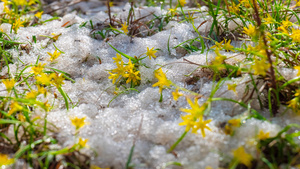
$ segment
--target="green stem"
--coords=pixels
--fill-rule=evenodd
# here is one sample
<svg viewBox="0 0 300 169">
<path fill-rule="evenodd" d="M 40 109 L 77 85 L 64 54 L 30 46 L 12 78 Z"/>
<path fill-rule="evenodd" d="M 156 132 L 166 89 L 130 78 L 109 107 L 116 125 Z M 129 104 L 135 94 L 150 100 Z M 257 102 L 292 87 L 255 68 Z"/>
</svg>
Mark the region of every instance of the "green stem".
<svg viewBox="0 0 300 169">
<path fill-rule="evenodd" d="M 170 148 L 167 152 L 168 153 L 172 152 L 176 147 L 182 140 L 186 135 L 188 132 L 189 131 L 185 131 L 181 136 Z"/>
</svg>

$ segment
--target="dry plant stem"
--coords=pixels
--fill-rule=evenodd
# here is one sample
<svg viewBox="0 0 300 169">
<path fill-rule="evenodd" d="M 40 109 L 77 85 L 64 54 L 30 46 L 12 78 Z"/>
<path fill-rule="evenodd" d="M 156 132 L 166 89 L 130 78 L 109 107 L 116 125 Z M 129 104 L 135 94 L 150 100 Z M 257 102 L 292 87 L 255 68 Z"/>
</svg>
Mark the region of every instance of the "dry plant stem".
<svg viewBox="0 0 300 169">
<path fill-rule="evenodd" d="M 230 11 L 229 6 L 227 0 L 224 0 L 225 3 L 228 11 L 228 15 L 230 16 Z"/>
<path fill-rule="evenodd" d="M 110 4 L 110 0 L 107 0 L 107 3 L 108 13 L 110 25 L 113 26 L 111 16 Z"/>
<path fill-rule="evenodd" d="M 272 103 L 272 109 L 273 115 L 276 115 L 278 112 L 278 108 L 277 97 L 276 93 L 277 89 L 275 73 L 273 65 L 271 58 L 271 54 L 268 48 L 265 49 L 267 55 L 269 64 L 270 64 L 270 68 L 271 84 L 271 88 L 275 89 L 273 90 L 272 91 L 272 96 L 274 103 L 273 105 Z M 261 26 L 261 19 L 260 19 L 258 10 L 256 0 L 253 0 L 253 4 L 255 13 L 254 18 L 255 18 L 259 29 Z M 265 36 L 264 31 L 261 31 L 261 33 L 265 47 L 267 47 L 267 43 L 266 37 Z"/>
</svg>

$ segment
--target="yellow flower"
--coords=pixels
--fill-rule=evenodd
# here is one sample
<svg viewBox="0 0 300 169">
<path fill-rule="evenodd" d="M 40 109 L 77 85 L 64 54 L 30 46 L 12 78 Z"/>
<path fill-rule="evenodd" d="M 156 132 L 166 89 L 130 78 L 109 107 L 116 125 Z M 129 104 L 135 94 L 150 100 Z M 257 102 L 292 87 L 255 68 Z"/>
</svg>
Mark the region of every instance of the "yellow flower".
<svg viewBox="0 0 300 169">
<path fill-rule="evenodd" d="M 264 18 L 265 24 L 271 24 L 277 22 L 273 19 L 274 18 L 269 15 L 271 14 L 267 14 L 267 18 Z"/>
<path fill-rule="evenodd" d="M 118 63 L 123 61 L 121 56 L 122 55 L 118 53 L 117 52 L 116 57 L 113 57 L 114 63 Z"/>
<path fill-rule="evenodd" d="M 25 0 L 13 0 L 14 3 L 19 6 L 19 5 L 22 6 L 27 5 L 27 1 Z"/>
<path fill-rule="evenodd" d="M 61 52 L 57 52 L 57 49 L 56 49 L 53 54 L 49 52 L 47 52 L 49 56 L 50 54 L 50 61 L 53 62 L 59 55 L 60 57 Z"/>
<path fill-rule="evenodd" d="M 155 53 L 158 52 L 154 50 L 154 47 L 149 50 L 148 46 L 147 49 L 146 55 L 150 57 L 148 58 L 151 59 L 151 57 L 156 58 Z"/>
<path fill-rule="evenodd" d="M 43 87 L 41 85 L 37 85 L 39 95 L 40 94 L 43 94 L 46 98 L 47 92 L 47 90 Z"/>
<path fill-rule="evenodd" d="M 271 137 L 268 135 L 271 133 L 267 132 L 266 133 L 262 130 L 260 130 L 258 136 L 257 136 L 259 140 L 264 140 Z"/>
<path fill-rule="evenodd" d="M 24 27 L 24 25 L 22 25 L 26 22 L 25 21 L 21 21 L 20 17 L 18 20 L 14 20 L 16 21 L 12 24 L 12 28 L 16 33 L 17 31 L 20 27 Z"/>
<path fill-rule="evenodd" d="M 217 56 L 216 55 L 214 62 L 213 60 L 212 65 L 217 66 L 218 71 L 219 70 L 222 70 L 224 67 L 225 66 L 221 64 L 223 64 L 225 59 L 226 59 L 226 56 L 222 55 L 219 53 L 219 49 L 217 48 L 215 51 L 215 52 Z"/>
<path fill-rule="evenodd" d="M 290 36 L 294 42 L 300 42 L 300 30 L 298 29 L 296 29 L 292 28 L 292 34 Z"/>
<path fill-rule="evenodd" d="M 231 40 L 230 40 L 226 42 L 226 39 L 225 41 L 225 45 L 224 43 L 223 49 L 227 50 L 228 52 L 230 50 L 234 52 L 235 51 L 233 46 L 229 43 L 231 43 Z"/>
<path fill-rule="evenodd" d="M 300 6 L 300 1 L 296 0 L 295 0 L 296 2 L 296 6 Z"/>
<path fill-rule="evenodd" d="M 10 165 L 14 163 L 14 159 L 9 158 L 8 155 L 4 154 L 1 154 L 0 152 L 0 167 L 4 167 L 5 169 L 5 166 Z"/>
<path fill-rule="evenodd" d="M 159 69 L 155 71 L 155 76 L 158 80 L 159 81 L 152 85 L 154 87 L 159 86 L 160 93 L 162 93 L 162 89 L 165 87 L 170 87 L 171 83 L 172 82 L 168 80 L 166 76 L 162 70 L 162 68 L 159 68 Z"/>
<path fill-rule="evenodd" d="M 123 31 L 127 36 L 128 30 L 128 24 L 127 26 L 126 22 L 120 25 L 122 26 L 121 30 L 123 30 Z"/>
<path fill-rule="evenodd" d="M 35 2 L 39 0 L 29 0 L 28 5 L 30 6 L 37 3 L 38 2 Z"/>
<path fill-rule="evenodd" d="M 296 89 L 296 91 L 294 95 L 294 96 L 298 97 L 296 96 L 300 96 L 300 89 Z"/>
<path fill-rule="evenodd" d="M 235 94 L 236 92 L 236 90 L 237 84 L 233 83 L 234 84 L 227 84 L 228 88 L 228 90 L 232 90 Z"/>
<path fill-rule="evenodd" d="M 224 44 L 223 46 L 224 40 L 220 42 L 215 41 L 215 45 L 214 45 L 210 48 L 214 48 L 219 49 L 223 48 Z"/>
<path fill-rule="evenodd" d="M 16 82 L 14 79 L 4 79 L 3 81 L 2 79 L 2 83 L 6 86 L 7 91 L 10 92 L 14 86 Z"/>
<path fill-rule="evenodd" d="M 51 84 L 52 84 L 58 88 L 63 84 L 65 83 L 63 82 L 65 78 L 64 78 L 63 74 L 57 75 L 59 74 L 53 73 L 51 73 L 50 76 L 51 80 Z"/>
<path fill-rule="evenodd" d="M 228 124 L 230 124 L 232 126 L 236 127 L 240 127 L 241 123 L 241 120 L 239 119 L 230 119 L 229 121 L 228 119 Z"/>
<path fill-rule="evenodd" d="M 179 0 L 179 3 L 181 7 L 185 7 L 183 6 L 187 3 L 186 0 Z"/>
<path fill-rule="evenodd" d="M 40 63 L 36 66 L 34 66 L 30 69 L 33 71 L 30 71 L 36 75 L 41 74 L 44 68 L 44 67 L 46 64 L 41 65 L 41 63 Z"/>
<path fill-rule="evenodd" d="M 116 80 L 120 77 L 119 76 L 118 74 L 113 74 L 115 73 L 107 72 L 111 75 L 107 78 L 110 79 L 112 79 L 112 83 L 115 84 Z"/>
<path fill-rule="evenodd" d="M 50 85 L 52 77 L 51 77 L 44 73 L 41 73 L 40 76 L 36 76 L 35 78 L 38 84 L 40 84 L 48 86 Z"/>
<path fill-rule="evenodd" d="M 87 144 L 88 139 L 83 139 L 80 137 L 79 136 L 78 146 L 79 144 L 80 148 L 82 148 L 86 147 L 86 142 Z"/>
<path fill-rule="evenodd" d="M 252 69 L 254 69 L 254 74 L 259 75 L 265 76 L 267 71 L 270 67 L 270 64 L 266 62 L 266 59 L 262 58 L 260 60 L 258 59 L 254 59 L 254 65 L 252 65 Z"/>
<path fill-rule="evenodd" d="M 250 154 L 246 153 L 243 147 L 241 145 L 240 147 L 233 151 L 234 158 L 240 163 L 241 163 L 247 166 L 248 167 L 252 166 L 251 165 L 251 162 L 253 158 L 252 157 Z"/>
<path fill-rule="evenodd" d="M 39 94 L 38 91 L 34 90 L 32 90 L 26 94 L 26 99 L 36 99 L 36 98 L 38 95 Z"/>
<path fill-rule="evenodd" d="M 295 113 L 299 113 L 300 111 L 300 106 L 299 97 L 296 97 L 291 100 L 287 102 L 288 106 L 288 107 L 292 108 L 295 112 Z"/>
<path fill-rule="evenodd" d="M 69 119 L 71 120 L 73 126 L 75 126 L 76 130 L 77 130 L 83 127 L 86 123 L 84 122 L 86 118 L 87 117 L 80 118 L 77 117 Z"/>
<path fill-rule="evenodd" d="M 173 17 L 176 13 L 177 8 L 170 8 L 169 11 L 170 12 Z"/>
<path fill-rule="evenodd" d="M 176 88 L 176 91 L 172 92 L 173 98 L 176 102 L 180 96 L 183 96 L 183 93 L 178 92 L 178 88 Z"/>
<path fill-rule="evenodd" d="M 200 128 L 202 136 L 205 137 L 205 129 L 212 131 L 211 130 L 211 129 L 206 125 L 212 121 L 212 119 L 207 120 L 205 121 L 203 120 L 203 116 L 200 116 L 199 121 L 196 122 L 194 128 L 192 129 L 192 133 L 196 133 Z"/>
<path fill-rule="evenodd" d="M 300 76 L 300 66 L 295 66 L 294 69 L 298 70 L 298 72 L 296 76 Z"/>
<path fill-rule="evenodd" d="M 282 21 L 282 26 L 286 27 L 287 28 L 293 25 L 293 23 L 288 20 L 288 18 L 285 19 L 287 20 Z"/>
<path fill-rule="evenodd" d="M 203 116 L 204 112 L 205 111 L 207 107 L 207 103 L 205 103 L 201 106 L 199 106 L 198 101 L 198 99 L 196 98 L 194 99 L 194 103 L 188 98 L 187 97 L 187 102 L 188 102 L 191 108 L 192 109 L 188 109 L 182 108 L 179 110 L 183 112 L 189 113 L 195 117 L 196 118 L 200 118 L 198 117 Z"/>
<path fill-rule="evenodd" d="M 230 12 L 235 13 L 233 14 L 238 14 L 239 12 L 239 8 L 240 4 L 236 5 L 233 1 L 232 6 L 229 7 Z"/>
<path fill-rule="evenodd" d="M 17 115 L 17 119 L 22 122 L 25 122 L 26 120 L 26 118 L 23 114 L 19 113 Z"/>
<path fill-rule="evenodd" d="M 102 168 L 95 165 L 91 165 L 90 168 L 91 169 L 111 169 L 109 168 Z"/>
<path fill-rule="evenodd" d="M 54 37 L 50 37 L 55 41 L 59 40 L 58 39 L 62 34 L 61 33 L 57 35 L 58 34 L 52 33 L 50 34 Z"/>
<path fill-rule="evenodd" d="M 129 69 L 125 75 L 124 73 L 124 77 L 127 78 L 126 83 L 132 82 L 134 85 L 138 84 L 141 79 L 140 76 L 140 71 L 134 71 L 133 69 Z"/>
<path fill-rule="evenodd" d="M 187 133 L 190 129 L 194 127 L 196 119 L 193 115 L 184 115 L 186 116 L 181 116 L 181 117 L 183 121 L 184 122 L 179 123 L 180 126 L 184 126 L 185 124 L 186 128 L 185 131 L 187 131 Z"/>
<path fill-rule="evenodd" d="M 41 12 L 37 12 L 34 16 L 35 16 L 40 19 L 41 19 L 41 17 L 43 13 L 43 11 L 39 11 Z"/>
<path fill-rule="evenodd" d="M 16 112 L 24 110 L 23 109 L 23 107 L 22 106 L 17 103 L 19 102 L 12 102 L 10 106 L 10 110 L 9 110 L 8 114 L 11 115 Z"/>
<path fill-rule="evenodd" d="M 243 32 L 248 35 L 248 36 L 253 37 L 256 35 L 256 27 L 251 24 L 248 26 L 249 28 L 244 27 L 244 31 Z"/>
</svg>

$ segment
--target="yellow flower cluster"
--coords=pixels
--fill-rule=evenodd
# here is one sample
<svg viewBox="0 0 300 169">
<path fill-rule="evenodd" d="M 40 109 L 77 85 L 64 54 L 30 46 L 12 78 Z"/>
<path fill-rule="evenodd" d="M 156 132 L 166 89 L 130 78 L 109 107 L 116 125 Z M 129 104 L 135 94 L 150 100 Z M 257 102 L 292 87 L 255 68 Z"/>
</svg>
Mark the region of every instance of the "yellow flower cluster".
<svg viewBox="0 0 300 169">
<path fill-rule="evenodd" d="M 187 102 L 188 102 L 191 108 L 192 109 L 187 109 L 183 108 L 179 109 L 183 112 L 189 113 L 186 115 L 181 117 L 183 121 L 178 125 L 185 125 L 186 127 L 186 131 L 188 131 L 191 129 L 192 129 L 192 133 L 197 133 L 197 132 L 200 128 L 202 136 L 205 137 L 205 129 L 212 131 L 211 130 L 211 129 L 206 125 L 212 121 L 211 119 L 207 120 L 204 120 L 204 113 L 208 106 L 208 104 L 206 103 L 202 104 L 204 105 L 199 106 L 197 97 L 194 99 L 194 103 L 188 98 L 187 97 Z"/>
<path fill-rule="evenodd" d="M 109 71 L 110 76 L 107 78 L 112 79 L 112 83 L 114 84 L 122 79 L 122 76 L 126 81 L 126 83 L 130 83 L 135 86 L 139 84 L 141 79 L 140 76 L 140 71 L 138 71 L 136 67 L 132 62 L 130 58 L 126 66 L 120 54 L 117 53 L 115 58 L 112 59 L 114 59 L 114 63 L 116 63 L 117 67 L 110 72 Z"/>
<path fill-rule="evenodd" d="M 13 29 L 16 34 L 20 27 L 24 27 L 26 25 L 26 21 L 20 19 L 21 17 L 20 13 L 21 14 L 27 14 L 25 13 L 30 11 L 30 10 L 34 11 L 38 8 L 34 8 L 33 5 L 38 4 L 38 0 L 28 0 L 30 1 L 24 0 L 2 0 L 3 3 L 4 1 L 4 11 L 3 9 L 4 14 L 3 18 L 7 19 L 12 26 L 12 31 Z M 37 12 L 35 16 L 39 18 L 41 18 L 41 16 L 42 12 Z"/>
</svg>

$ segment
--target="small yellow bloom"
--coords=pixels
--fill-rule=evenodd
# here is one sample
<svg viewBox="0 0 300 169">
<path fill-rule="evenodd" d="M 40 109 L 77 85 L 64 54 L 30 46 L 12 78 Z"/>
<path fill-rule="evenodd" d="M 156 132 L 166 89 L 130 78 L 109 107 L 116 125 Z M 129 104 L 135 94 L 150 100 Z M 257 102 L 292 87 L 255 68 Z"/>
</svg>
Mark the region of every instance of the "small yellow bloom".
<svg viewBox="0 0 300 169">
<path fill-rule="evenodd" d="M 252 65 L 252 69 L 254 69 L 254 74 L 259 75 L 265 76 L 266 74 L 266 73 L 270 67 L 270 64 L 266 62 L 266 59 L 262 58 L 263 59 L 258 60 L 260 59 L 254 59 L 254 65 Z"/>
<path fill-rule="evenodd" d="M 296 89 L 296 91 L 294 95 L 294 96 L 298 97 L 296 96 L 300 96 L 300 89 Z"/>
<path fill-rule="evenodd" d="M 41 19 L 41 17 L 43 13 L 43 11 L 39 11 L 41 12 L 37 12 L 34 16 L 35 16 L 40 19 Z"/>
<path fill-rule="evenodd" d="M 21 21 L 20 17 L 18 20 L 14 20 L 16 21 L 12 24 L 12 28 L 16 33 L 17 31 L 20 27 L 24 27 L 24 25 L 25 21 Z"/>
<path fill-rule="evenodd" d="M 256 35 L 256 27 L 251 24 L 247 27 L 249 28 L 244 27 L 244 31 L 243 32 L 248 35 L 248 36 L 253 37 Z"/>
<path fill-rule="evenodd" d="M 95 165 L 91 165 L 90 168 L 91 169 L 111 169 L 109 168 L 102 168 Z"/>
<path fill-rule="evenodd" d="M 169 11 L 171 15 L 172 16 L 176 16 L 174 15 L 178 13 L 176 13 L 177 8 L 170 8 Z"/>
<path fill-rule="evenodd" d="M 295 66 L 294 69 L 298 70 L 298 72 L 296 76 L 300 76 L 300 66 Z"/>
<path fill-rule="evenodd" d="M 170 87 L 171 83 L 171 81 L 167 79 L 166 75 L 165 74 L 162 70 L 162 68 L 159 68 L 159 69 L 155 71 L 155 76 L 158 80 L 159 81 L 152 85 L 154 87 L 158 86 L 160 91 L 161 94 L 163 89 L 165 87 Z"/>
<path fill-rule="evenodd" d="M 241 163 L 247 166 L 248 167 L 252 166 L 251 165 L 251 162 L 253 158 L 250 154 L 246 153 L 246 152 L 242 146 L 240 146 L 240 147 L 233 151 L 234 158 L 240 163 Z"/>
<path fill-rule="evenodd" d="M 14 163 L 14 159 L 9 158 L 8 155 L 4 154 L 1 154 L 0 152 L 0 167 L 2 167 L 2 165 L 5 169 L 5 166 L 10 165 Z"/>
<path fill-rule="evenodd" d="M 239 8 L 240 4 L 236 5 L 233 1 L 232 6 L 229 7 L 230 12 L 235 13 L 233 14 L 238 14 L 240 10 Z"/>
<path fill-rule="evenodd" d="M 271 24 L 276 22 L 273 18 L 273 16 L 272 18 L 270 14 L 267 14 L 267 18 L 264 18 L 265 24 Z"/>
<path fill-rule="evenodd" d="M 74 125 L 77 131 L 78 130 L 83 127 L 86 123 L 87 122 L 84 122 L 86 118 L 86 117 L 81 118 L 75 117 L 70 119 L 72 123 L 73 127 Z"/>
<path fill-rule="evenodd" d="M 115 73 L 107 72 L 111 75 L 107 78 L 110 79 L 112 79 L 112 83 L 115 84 L 116 80 L 120 77 L 119 76 L 118 74 L 113 74 Z"/>
<path fill-rule="evenodd" d="M 26 99 L 36 99 L 36 98 L 38 95 L 39 94 L 38 91 L 34 90 L 32 90 L 26 94 Z"/>
<path fill-rule="evenodd" d="M 43 87 L 41 85 L 37 85 L 39 95 L 40 94 L 43 94 L 46 98 L 47 92 L 47 90 Z"/>
<path fill-rule="evenodd" d="M 241 120 L 239 119 L 230 119 L 229 121 L 228 119 L 228 124 L 230 124 L 232 126 L 236 127 L 240 127 L 241 123 Z"/>
<path fill-rule="evenodd" d="M 293 42 L 300 42 L 300 30 L 298 29 L 296 29 L 292 28 L 292 34 L 289 36 L 292 38 Z"/>
<path fill-rule="evenodd" d="M 52 33 L 50 34 L 54 37 L 50 37 L 55 41 L 59 40 L 58 39 L 62 34 L 61 33 L 59 34 Z"/>
<path fill-rule="evenodd" d="M 88 139 L 83 139 L 80 137 L 79 136 L 78 146 L 79 144 L 80 148 L 82 148 L 86 147 L 86 142 L 87 144 Z"/>
<path fill-rule="evenodd" d="M 63 74 L 58 75 L 57 73 L 51 73 L 50 76 L 51 80 L 51 84 L 52 84 L 58 88 L 61 87 L 62 83 L 63 84 L 65 83 L 63 82 L 65 78 L 64 78 Z"/>
<path fill-rule="evenodd" d="M 22 106 L 17 103 L 19 102 L 12 102 L 10 106 L 10 110 L 9 110 L 8 114 L 11 115 L 16 112 L 24 110 L 23 109 L 23 107 Z"/>
<path fill-rule="evenodd" d="M 48 86 L 50 85 L 52 77 L 51 77 L 44 73 L 42 73 L 38 76 L 35 76 L 35 78 L 38 84 L 40 84 Z"/>
<path fill-rule="evenodd" d="M 293 109 L 294 112 L 295 110 L 295 113 L 300 113 L 300 102 L 299 97 L 296 97 L 286 103 L 289 105 L 287 106 Z"/>
<path fill-rule="evenodd" d="M 10 92 L 14 86 L 16 82 L 14 79 L 4 79 L 3 81 L 2 79 L 2 83 L 6 86 L 7 91 Z"/>
<path fill-rule="evenodd" d="M 259 140 L 264 140 L 271 137 L 268 135 L 271 133 L 267 132 L 266 133 L 262 130 L 260 130 L 258 136 L 257 136 Z"/>
<path fill-rule="evenodd" d="M 300 6 L 300 1 L 296 0 L 295 0 L 296 2 L 296 6 Z"/>
<path fill-rule="evenodd" d="M 233 46 L 229 43 L 231 43 L 231 40 L 230 40 L 226 42 L 226 39 L 225 41 L 225 45 L 224 43 L 223 49 L 227 50 L 228 52 L 230 50 L 234 52 L 235 51 Z"/>
<path fill-rule="evenodd" d="M 19 6 L 19 5 L 22 6 L 27 5 L 27 1 L 25 0 L 13 0 L 14 3 Z"/>
<path fill-rule="evenodd" d="M 126 22 L 120 25 L 122 26 L 121 30 L 123 30 L 123 31 L 127 36 L 128 30 L 128 24 L 127 26 Z"/>
<path fill-rule="evenodd" d="M 61 52 L 57 52 L 57 49 L 56 49 L 53 54 L 49 52 L 47 52 L 49 56 L 50 54 L 50 61 L 53 62 L 59 55 L 60 57 Z"/>
<path fill-rule="evenodd" d="M 188 109 L 182 108 L 179 110 L 183 112 L 189 113 L 195 117 L 196 118 L 200 118 L 198 117 L 203 116 L 204 112 L 206 109 L 208 105 L 207 104 L 207 103 L 202 104 L 204 105 L 199 106 L 198 101 L 198 99 L 196 98 L 194 99 L 194 103 L 188 98 L 187 97 L 187 102 L 188 102 L 191 108 L 192 109 Z"/>
<path fill-rule="evenodd" d="M 151 59 L 151 57 L 156 58 L 155 53 L 158 51 L 154 50 L 154 47 L 150 49 L 147 47 L 147 50 L 146 55 L 150 57 L 148 58 Z"/>
<path fill-rule="evenodd" d="M 123 61 L 122 58 L 121 54 L 117 53 L 116 56 L 117 57 L 113 57 L 114 63 L 118 63 Z"/>
<path fill-rule="evenodd" d="M 181 7 L 185 7 L 183 6 L 187 3 L 186 0 L 179 0 L 179 3 Z"/>
<path fill-rule="evenodd" d="M 141 79 L 140 76 L 140 71 L 134 71 L 134 67 L 133 67 L 131 67 L 134 66 L 133 64 L 131 65 L 131 60 L 129 60 L 128 66 L 129 68 L 126 67 L 125 69 L 127 70 L 127 73 L 122 76 L 126 78 L 127 78 L 126 83 L 130 83 L 131 81 L 134 85 L 138 84 Z"/>
<path fill-rule="evenodd" d="M 223 46 L 224 41 L 224 40 L 220 42 L 215 41 L 215 45 L 214 45 L 210 48 L 215 48 L 219 50 L 219 49 L 223 48 L 224 44 Z"/>
<path fill-rule="evenodd" d="M 30 71 L 36 75 L 41 74 L 46 64 L 41 65 L 41 64 L 40 62 L 37 66 L 34 66 L 30 69 L 33 71 Z"/>
<path fill-rule="evenodd" d="M 212 119 L 207 120 L 205 121 L 203 120 L 203 116 L 200 116 L 199 121 L 196 122 L 194 128 L 192 129 L 192 133 L 196 133 L 200 128 L 202 136 L 205 137 L 205 129 L 212 131 L 211 130 L 211 129 L 206 125 L 212 121 Z"/>
<path fill-rule="evenodd" d="M 233 83 L 234 84 L 227 84 L 228 88 L 228 90 L 232 90 L 234 93 L 238 93 L 236 91 L 237 84 Z"/>
<path fill-rule="evenodd" d="M 241 5 L 242 3 L 246 8 L 250 8 L 251 6 L 250 2 L 248 2 L 252 0 L 239 0 Z"/>
<path fill-rule="evenodd" d="M 183 96 L 183 93 L 180 93 L 178 90 L 178 88 L 176 88 L 176 91 L 172 92 L 173 98 L 176 102 L 180 96 Z"/>
<path fill-rule="evenodd" d="M 183 121 L 184 122 L 179 123 L 180 126 L 186 126 L 186 127 L 185 131 L 187 132 L 192 128 L 194 127 L 196 119 L 193 115 L 187 114 L 189 115 L 181 116 L 181 117 Z"/>
</svg>

